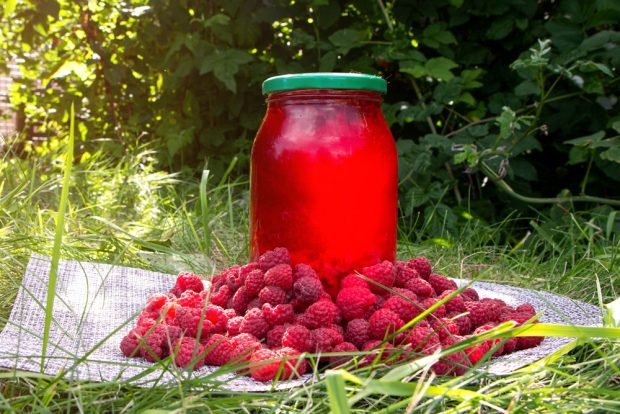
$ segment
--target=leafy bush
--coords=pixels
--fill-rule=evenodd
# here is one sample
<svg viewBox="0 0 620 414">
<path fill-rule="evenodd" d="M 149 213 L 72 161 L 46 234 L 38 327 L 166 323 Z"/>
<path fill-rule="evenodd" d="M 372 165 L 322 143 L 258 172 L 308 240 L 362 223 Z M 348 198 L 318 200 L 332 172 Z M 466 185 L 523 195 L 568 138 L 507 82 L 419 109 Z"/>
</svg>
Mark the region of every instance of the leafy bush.
<svg viewBox="0 0 620 414">
<path fill-rule="evenodd" d="M 585 207 L 601 204 L 619 205 L 620 155 L 617 66 L 620 62 L 620 32 L 615 30 L 620 14 L 620 4 L 605 0 L 512 1 L 462 0 L 417 1 L 233 0 L 221 1 L 175 0 L 74 2 L 62 0 L 6 2 L 0 42 L 9 53 L 0 57 L 0 63 L 19 61 L 23 76 L 12 90 L 12 103 L 25 111 L 28 126 L 54 136 L 66 122 L 71 101 L 77 103 L 84 152 L 103 143 L 93 138 L 106 137 L 109 151 L 119 151 L 137 138 L 160 141 L 160 157 L 170 169 L 200 168 L 208 158 L 210 168 L 221 175 L 235 154 L 246 168 L 251 142 L 265 109 L 259 83 L 272 74 L 311 71 L 355 71 L 380 74 L 390 82 L 384 110 L 397 140 L 400 158 L 401 216 L 406 228 L 435 237 L 449 237 L 464 220 L 498 221 L 515 209 L 527 214 L 532 204 L 586 201 Z M 610 227 L 617 233 L 619 225 L 613 214 Z"/>
</svg>

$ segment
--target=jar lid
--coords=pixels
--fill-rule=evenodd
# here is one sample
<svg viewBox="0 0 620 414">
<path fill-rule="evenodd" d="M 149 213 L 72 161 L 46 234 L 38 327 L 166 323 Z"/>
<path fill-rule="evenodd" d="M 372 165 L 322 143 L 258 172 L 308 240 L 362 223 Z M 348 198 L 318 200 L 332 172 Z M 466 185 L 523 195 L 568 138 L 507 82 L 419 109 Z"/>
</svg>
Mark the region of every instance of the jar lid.
<svg viewBox="0 0 620 414">
<path fill-rule="evenodd" d="M 263 94 L 275 92 L 305 89 L 343 89 L 366 90 L 379 92 L 385 94 L 387 90 L 387 84 L 385 80 L 379 77 L 370 75 L 351 73 L 334 73 L 325 72 L 321 73 L 307 73 L 284 75 L 267 78 L 262 85 L 262 90 Z"/>
</svg>

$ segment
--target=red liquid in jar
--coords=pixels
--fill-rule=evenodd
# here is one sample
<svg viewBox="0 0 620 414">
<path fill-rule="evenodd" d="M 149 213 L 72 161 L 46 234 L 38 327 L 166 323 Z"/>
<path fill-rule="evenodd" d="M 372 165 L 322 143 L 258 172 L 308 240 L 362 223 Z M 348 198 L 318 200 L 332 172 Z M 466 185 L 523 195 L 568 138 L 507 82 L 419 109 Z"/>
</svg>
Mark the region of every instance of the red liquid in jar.
<svg viewBox="0 0 620 414">
<path fill-rule="evenodd" d="M 338 287 L 339 279 L 350 272 L 383 260 L 394 261 L 396 246 L 397 193 L 397 155 L 393 138 L 381 111 L 381 95 L 375 91 L 325 90 L 297 90 L 269 94 L 267 112 L 253 145 L 251 164 L 250 255 L 254 261 L 265 251 L 278 247 L 288 247 L 293 263 L 309 263 L 328 285 L 333 294 Z"/>
</svg>

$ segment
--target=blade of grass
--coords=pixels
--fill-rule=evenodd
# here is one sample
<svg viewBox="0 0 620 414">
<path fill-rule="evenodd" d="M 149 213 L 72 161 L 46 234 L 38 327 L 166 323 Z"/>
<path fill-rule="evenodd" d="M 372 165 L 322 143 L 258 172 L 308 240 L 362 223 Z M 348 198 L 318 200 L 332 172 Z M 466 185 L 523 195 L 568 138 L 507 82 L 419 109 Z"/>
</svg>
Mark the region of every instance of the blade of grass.
<svg viewBox="0 0 620 414">
<path fill-rule="evenodd" d="M 326 383 L 329 400 L 330 402 L 331 412 L 337 414 L 345 414 L 350 413 L 350 411 L 346 395 L 344 379 L 339 371 L 329 370 L 326 374 Z"/>
<path fill-rule="evenodd" d="M 200 199 L 201 213 L 201 217 L 205 239 L 205 246 L 204 250 L 207 255 L 211 254 L 210 253 L 211 237 L 211 231 L 209 223 L 208 206 L 207 188 L 209 177 L 210 172 L 205 165 L 205 169 L 203 170 L 199 188 Z"/>
<path fill-rule="evenodd" d="M 44 329 L 42 345 L 41 370 L 43 371 L 45 364 L 46 351 L 48 346 L 50 330 L 52 319 L 53 306 L 56 292 L 56 285 L 64 225 L 64 218 L 68 200 L 69 189 L 72 165 L 73 165 L 75 116 L 74 111 L 74 106 L 72 103 L 70 113 L 70 128 L 64 164 L 64 175 L 62 185 L 61 195 L 56 220 L 55 234 L 52 252 L 50 274 L 48 283 L 47 298 L 45 312 Z"/>
</svg>

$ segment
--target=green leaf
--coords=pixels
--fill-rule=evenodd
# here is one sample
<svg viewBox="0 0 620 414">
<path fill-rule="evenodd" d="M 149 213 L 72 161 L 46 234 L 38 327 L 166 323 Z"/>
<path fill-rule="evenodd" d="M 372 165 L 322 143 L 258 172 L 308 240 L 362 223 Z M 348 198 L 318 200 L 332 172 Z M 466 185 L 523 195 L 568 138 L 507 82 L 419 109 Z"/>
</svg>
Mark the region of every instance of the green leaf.
<svg viewBox="0 0 620 414">
<path fill-rule="evenodd" d="M 605 151 L 600 154 L 600 156 L 602 159 L 618 163 L 620 163 L 620 146 L 614 146 Z"/>
<path fill-rule="evenodd" d="M 328 37 L 329 41 L 336 47 L 338 52 L 343 54 L 347 54 L 352 48 L 359 46 L 361 41 L 365 39 L 365 33 L 361 31 L 347 28 L 348 29 L 342 29 L 335 32 Z"/>
<path fill-rule="evenodd" d="M 573 146 L 570 150 L 568 156 L 568 165 L 574 165 L 579 164 L 588 161 L 590 155 L 590 151 L 586 148 L 577 146 Z"/>
<path fill-rule="evenodd" d="M 615 130 L 616 132 L 620 133 L 620 119 L 616 120 L 612 123 L 611 128 Z"/>
<path fill-rule="evenodd" d="M 512 17 L 505 17 L 498 20 L 494 20 L 489 28 L 486 33 L 488 38 L 494 40 L 499 40 L 505 38 L 513 29 L 514 25 L 514 21 Z"/>
<path fill-rule="evenodd" d="M 619 298 L 610 303 L 605 305 L 606 311 L 604 318 L 604 326 L 612 328 L 620 328 L 620 298 Z"/>
<path fill-rule="evenodd" d="M 337 59 L 337 55 L 335 51 L 330 51 L 321 56 L 321 58 L 319 64 L 319 70 L 322 72 L 331 72 L 334 68 L 336 64 Z"/>
<path fill-rule="evenodd" d="M 231 92 L 236 93 L 236 82 L 234 76 L 238 71 L 239 66 L 250 62 L 253 60 L 251 55 L 243 51 L 235 49 L 228 49 L 224 51 L 217 51 L 213 54 L 204 57 L 199 67 L 200 74 L 205 74 L 213 71 L 214 76 L 223 83 Z"/>
<path fill-rule="evenodd" d="M 529 80 L 525 80 L 519 84 L 515 88 L 515 95 L 520 96 L 524 96 L 533 95 L 537 96 L 540 94 L 540 90 L 538 86 L 535 81 Z"/>
<path fill-rule="evenodd" d="M 42 81 L 43 87 L 46 87 L 50 80 L 55 79 L 66 77 L 72 74 L 76 75 L 81 81 L 85 81 L 94 73 L 93 69 L 86 64 L 82 62 L 72 61 L 66 61 L 45 79 Z"/>
<path fill-rule="evenodd" d="M 427 75 L 426 67 L 421 63 L 414 61 L 408 61 L 406 62 L 402 62 L 399 70 L 403 73 L 407 73 L 415 78 L 420 78 Z"/>
<path fill-rule="evenodd" d="M 614 77 L 614 75 L 610 68 L 606 65 L 599 63 L 595 62 L 588 60 L 590 61 L 580 61 L 576 62 L 577 68 L 584 72 L 590 72 L 599 71 L 610 77 Z"/>
<path fill-rule="evenodd" d="M 482 69 L 465 69 L 460 73 L 460 77 L 463 85 L 463 89 L 476 89 L 484 85 L 476 79 L 480 78 L 483 73 Z"/>
<path fill-rule="evenodd" d="M 564 141 L 565 144 L 574 145 L 583 147 L 592 148 L 594 143 L 601 141 L 605 136 L 605 131 L 599 131 L 595 133 L 587 136 L 586 136 Z"/>
<path fill-rule="evenodd" d="M 16 6 L 16 0 L 5 0 L 4 5 L 4 11 L 3 15 L 5 19 L 9 17 L 14 10 Z"/>
<path fill-rule="evenodd" d="M 428 26 L 424 31 L 422 35 L 422 42 L 428 46 L 434 48 L 438 48 L 442 45 L 452 44 L 456 43 L 456 40 L 452 33 L 446 29 L 447 25 L 444 23 L 436 23 Z"/>
<path fill-rule="evenodd" d="M 459 66 L 453 61 L 447 58 L 443 57 L 439 57 L 437 58 L 431 58 L 425 63 L 424 68 L 428 75 L 438 79 L 445 80 L 451 80 L 454 76 L 450 70 Z"/>
<path fill-rule="evenodd" d="M 459 8 L 463 5 L 464 1 L 465 0 L 449 0 L 450 5 L 454 7 Z"/>
</svg>

